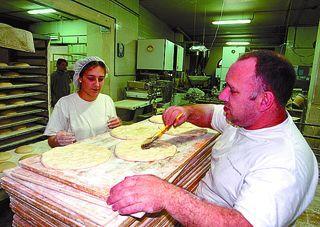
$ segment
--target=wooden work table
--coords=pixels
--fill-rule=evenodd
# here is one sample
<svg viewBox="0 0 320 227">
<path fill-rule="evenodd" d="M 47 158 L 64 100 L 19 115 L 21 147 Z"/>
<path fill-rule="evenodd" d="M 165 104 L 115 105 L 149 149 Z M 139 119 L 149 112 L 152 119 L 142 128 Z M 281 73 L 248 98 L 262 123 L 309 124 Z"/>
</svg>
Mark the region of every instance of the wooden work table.
<svg viewBox="0 0 320 227">
<path fill-rule="evenodd" d="M 127 176 L 138 174 L 153 174 L 174 184 L 193 192 L 202 178 L 210 167 L 210 160 L 211 148 L 218 134 L 213 130 L 205 134 L 197 137 L 164 135 L 162 139 L 177 146 L 177 153 L 172 157 L 163 160 L 150 162 L 128 162 L 114 156 L 106 162 L 98 166 L 83 170 L 57 170 L 45 168 L 41 163 L 39 156 L 26 159 L 19 162 L 19 167 L 5 171 L 5 175 L 1 180 L 1 186 L 10 195 L 10 205 L 14 213 L 14 226 L 25 226 L 29 225 L 42 226 L 117 226 L 154 225 L 167 226 L 174 223 L 171 217 L 164 212 L 150 215 L 146 214 L 141 218 L 136 218 L 129 216 L 122 216 L 112 210 L 105 202 L 111 187 L 122 180 Z M 107 147 L 113 151 L 115 146 L 123 140 L 112 137 L 109 132 L 80 142 Z M 144 124 L 151 127 L 153 123 L 146 120 L 135 124 Z"/>
</svg>

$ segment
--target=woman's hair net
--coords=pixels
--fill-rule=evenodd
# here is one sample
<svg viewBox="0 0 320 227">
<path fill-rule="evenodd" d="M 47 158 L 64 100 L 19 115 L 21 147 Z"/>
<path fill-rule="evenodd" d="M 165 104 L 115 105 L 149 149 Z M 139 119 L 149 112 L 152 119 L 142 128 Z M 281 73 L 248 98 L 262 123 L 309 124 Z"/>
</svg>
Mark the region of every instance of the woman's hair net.
<svg viewBox="0 0 320 227">
<path fill-rule="evenodd" d="M 75 72 L 73 78 L 73 82 L 76 88 L 79 88 L 79 78 L 81 73 L 85 66 L 89 64 L 91 62 L 95 61 L 99 61 L 103 63 L 105 65 L 106 69 L 106 73 L 110 72 L 109 71 L 109 69 L 105 63 L 102 59 L 96 56 L 91 56 L 81 59 L 79 59 L 74 65 L 74 70 Z"/>
</svg>

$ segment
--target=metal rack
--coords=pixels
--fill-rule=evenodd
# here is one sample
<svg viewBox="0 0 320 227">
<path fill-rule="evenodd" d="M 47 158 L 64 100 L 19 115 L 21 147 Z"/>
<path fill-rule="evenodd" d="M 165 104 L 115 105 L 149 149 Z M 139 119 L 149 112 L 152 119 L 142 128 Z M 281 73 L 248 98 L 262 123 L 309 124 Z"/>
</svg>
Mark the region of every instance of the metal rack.
<svg viewBox="0 0 320 227">
<path fill-rule="evenodd" d="M 34 39 L 35 49 L 35 53 L 31 53 L 13 50 L 12 49 L 0 48 L 1 57 L 0 61 L 7 63 L 9 66 L 0 67 L 0 83 L 2 83 L 0 87 L 0 151 L 4 151 L 9 150 L 24 144 L 35 142 L 44 138 L 43 133 L 48 120 L 50 105 L 48 66 L 48 45 L 49 41 L 45 39 Z M 13 66 L 19 62 L 28 63 L 31 66 Z M 9 72 L 14 72 L 19 75 L 5 75 Z M 9 82 L 6 84 L 1 82 Z"/>
</svg>

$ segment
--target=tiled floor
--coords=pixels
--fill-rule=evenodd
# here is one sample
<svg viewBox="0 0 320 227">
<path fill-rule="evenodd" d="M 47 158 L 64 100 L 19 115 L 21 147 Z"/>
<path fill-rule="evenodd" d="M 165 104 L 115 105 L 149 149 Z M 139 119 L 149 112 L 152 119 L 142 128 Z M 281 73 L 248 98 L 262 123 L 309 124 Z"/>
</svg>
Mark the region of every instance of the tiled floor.
<svg viewBox="0 0 320 227">
<path fill-rule="evenodd" d="M 312 202 L 304 213 L 300 216 L 296 222 L 296 226 L 299 227 L 307 227 L 305 226 L 311 227 L 315 226 L 319 227 L 320 225 L 320 184 L 318 184 L 318 185 L 315 196 Z"/>
</svg>

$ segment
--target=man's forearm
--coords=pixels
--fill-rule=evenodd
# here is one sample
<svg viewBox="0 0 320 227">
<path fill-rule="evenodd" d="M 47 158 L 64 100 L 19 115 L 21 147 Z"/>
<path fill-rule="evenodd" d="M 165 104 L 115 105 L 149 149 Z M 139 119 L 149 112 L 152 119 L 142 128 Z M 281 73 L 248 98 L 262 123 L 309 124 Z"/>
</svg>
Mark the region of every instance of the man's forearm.
<svg viewBox="0 0 320 227">
<path fill-rule="evenodd" d="M 200 199 L 191 193 L 183 189 L 179 188 L 173 185 L 168 194 L 168 198 L 166 198 L 166 204 L 165 208 L 170 215 L 176 220 L 180 222 L 183 226 L 252 226 L 242 215 L 241 213 L 234 209 L 225 208 L 214 204 L 209 203 Z"/>
<path fill-rule="evenodd" d="M 183 107 L 186 108 L 190 114 L 188 118 L 188 121 L 198 126 L 203 127 L 211 128 L 211 122 L 213 114 L 213 105 L 211 104 L 198 104 L 194 105 L 188 106 Z"/>
</svg>

